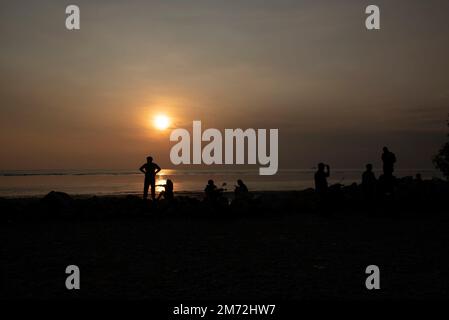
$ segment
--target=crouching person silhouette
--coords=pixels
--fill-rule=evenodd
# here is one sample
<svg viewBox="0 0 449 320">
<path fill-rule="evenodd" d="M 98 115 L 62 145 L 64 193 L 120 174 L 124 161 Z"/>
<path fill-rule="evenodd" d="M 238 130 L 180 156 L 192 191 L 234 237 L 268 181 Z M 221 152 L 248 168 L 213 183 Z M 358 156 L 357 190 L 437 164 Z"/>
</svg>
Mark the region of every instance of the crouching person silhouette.
<svg viewBox="0 0 449 320">
<path fill-rule="evenodd" d="M 219 200 L 220 197 L 222 197 L 222 192 L 226 189 L 220 188 L 219 188 L 215 185 L 214 181 L 210 179 L 204 190 L 206 196 L 206 200 L 212 201 L 214 202 L 218 200 Z"/>
<path fill-rule="evenodd" d="M 374 173 L 372 164 L 367 164 L 366 166 L 366 170 L 362 175 L 362 190 L 365 201 L 369 203 L 373 202 L 375 198 L 376 193 L 377 181 Z"/>
<path fill-rule="evenodd" d="M 157 185 L 165 188 L 164 189 L 164 190 L 160 192 L 158 197 L 157 200 L 161 200 L 159 199 L 163 196 L 165 200 L 169 201 L 173 201 L 174 199 L 174 194 L 173 189 L 174 191 L 174 186 L 172 180 L 168 179 L 167 178 L 166 184 L 161 185 Z"/>
<path fill-rule="evenodd" d="M 157 173 L 161 171 L 161 169 L 157 164 L 153 162 L 153 158 L 150 156 L 148 157 L 147 158 L 147 162 L 141 166 L 139 170 L 143 173 L 145 174 L 144 187 L 143 199 L 146 200 L 148 197 L 148 190 L 151 185 L 151 196 L 152 200 L 155 200 L 155 185 L 156 177 Z"/>
<path fill-rule="evenodd" d="M 247 200 L 249 197 L 249 191 L 247 187 L 241 179 L 237 179 L 237 184 L 234 191 L 236 201 L 237 200 Z"/>
<path fill-rule="evenodd" d="M 205 203 L 215 206 L 217 205 L 220 207 L 224 207 L 228 205 L 228 200 L 223 194 L 223 192 L 227 190 L 224 188 L 218 188 L 215 184 L 213 180 L 208 180 L 208 184 L 206 186 L 204 190 L 205 194 Z M 226 186 L 226 183 L 222 183 L 222 187 Z"/>
</svg>

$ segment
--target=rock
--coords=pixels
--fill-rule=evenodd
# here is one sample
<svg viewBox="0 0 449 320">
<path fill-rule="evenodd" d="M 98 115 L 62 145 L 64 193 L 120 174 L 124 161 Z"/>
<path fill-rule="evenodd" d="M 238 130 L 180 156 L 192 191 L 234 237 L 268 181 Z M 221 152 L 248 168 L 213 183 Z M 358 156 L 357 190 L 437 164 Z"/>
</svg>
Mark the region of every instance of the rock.
<svg viewBox="0 0 449 320">
<path fill-rule="evenodd" d="M 42 206 L 43 204 L 43 209 L 47 211 L 52 214 L 57 214 L 68 215 L 74 211 L 74 200 L 71 196 L 66 193 L 62 192 L 50 191 L 41 201 Z"/>
</svg>

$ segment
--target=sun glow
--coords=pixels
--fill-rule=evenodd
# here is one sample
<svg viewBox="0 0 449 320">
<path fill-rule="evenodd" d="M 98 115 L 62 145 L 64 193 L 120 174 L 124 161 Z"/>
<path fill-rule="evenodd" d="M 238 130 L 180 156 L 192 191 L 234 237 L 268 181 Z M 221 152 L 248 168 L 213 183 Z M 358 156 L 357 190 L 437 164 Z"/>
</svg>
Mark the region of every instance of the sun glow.
<svg viewBox="0 0 449 320">
<path fill-rule="evenodd" d="M 170 120 L 167 116 L 163 115 L 157 115 L 154 119 L 154 123 L 155 127 L 159 130 L 164 130 L 168 128 L 170 124 Z"/>
</svg>

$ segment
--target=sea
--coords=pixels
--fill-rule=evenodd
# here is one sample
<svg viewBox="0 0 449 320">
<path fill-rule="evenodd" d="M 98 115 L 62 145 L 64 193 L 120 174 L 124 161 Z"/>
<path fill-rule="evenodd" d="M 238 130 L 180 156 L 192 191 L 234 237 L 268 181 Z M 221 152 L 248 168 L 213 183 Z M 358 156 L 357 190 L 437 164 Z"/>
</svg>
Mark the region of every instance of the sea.
<svg viewBox="0 0 449 320">
<path fill-rule="evenodd" d="M 17 170 L 0 171 L 0 197 L 31 197 L 44 195 L 51 191 L 59 191 L 74 195 L 141 195 L 143 188 L 143 174 L 134 170 L 33 170 L 29 171 Z M 203 191 L 209 178 L 213 180 L 217 186 L 224 188 L 228 191 L 233 191 L 237 180 L 241 178 L 251 191 L 283 191 L 302 190 L 314 187 L 314 170 L 306 169 L 280 169 L 276 175 L 270 176 L 262 176 L 258 174 L 258 170 L 200 170 L 164 169 L 158 175 L 156 184 L 163 185 L 167 179 L 173 180 L 175 193 L 197 193 Z M 345 185 L 349 185 L 355 182 L 360 183 L 362 171 L 353 169 L 333 169 L 328 180 L 330 184 L 339 183 Z M 442 178 L 437 171 L 429 169 L 409 169 L 394 172 L 397 177 L 414 176 L 419 172 L 424 179 Z M 162 190 L 160 186 L 156 188 L 157 193 Z M 376 170 L 376 177 L 381 173 Z"/>
</svg>

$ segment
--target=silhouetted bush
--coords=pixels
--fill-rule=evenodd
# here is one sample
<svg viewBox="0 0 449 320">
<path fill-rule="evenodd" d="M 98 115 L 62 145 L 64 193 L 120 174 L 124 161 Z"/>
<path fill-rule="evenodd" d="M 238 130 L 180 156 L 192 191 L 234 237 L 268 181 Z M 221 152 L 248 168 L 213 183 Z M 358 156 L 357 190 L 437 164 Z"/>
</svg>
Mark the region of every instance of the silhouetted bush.
<svg viewBox="0 0 449 320">
<path fill-rule="evenodd" d="M 449 142 L 446 142 L 439 151 L 437 155 L 433 158 L 433 162 L 436 168 L 440 170 L 445 177 L 449 180 Z M 447 123 L 449 128 L 449 120 Z M 449 133 L 448 136 L 449 138 Z"/>
</svg>

